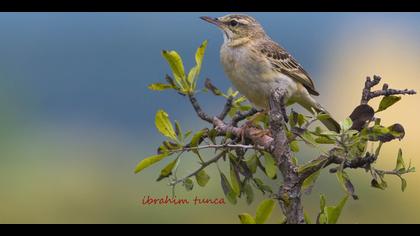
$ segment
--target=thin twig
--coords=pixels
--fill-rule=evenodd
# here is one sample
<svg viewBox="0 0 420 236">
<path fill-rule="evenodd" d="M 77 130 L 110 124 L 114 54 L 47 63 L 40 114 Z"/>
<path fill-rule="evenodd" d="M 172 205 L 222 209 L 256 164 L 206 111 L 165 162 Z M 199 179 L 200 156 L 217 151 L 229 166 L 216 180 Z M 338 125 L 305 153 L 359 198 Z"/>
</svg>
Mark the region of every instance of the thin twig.
<svg viewBox="0 0 420 236">
<path fill-rule="evenodd" d="M 229 97 L 228 97 L 223 110 L 222 111 L 218 116 L 218 117 L 220 120 L 224 120 L 229 113 L 232 108 L 233 103 L 233 99 L 235 99 L 231 96 Z"/>
<path fill-rule="evenodd" d="M 255 108 L 253 108 L 248 111 L 244 113 L 242 113 L 238 112 L 232 119 L 231 124 L 233 126 L 237 126 L 237 124 L 241 121 L 258 113 L 259 112 L 261 112 L 262 111 Z"/>
<path fill-rule="evenodd" d="M 196 98 L 194 94 L 189 94 L 188 96 L 191 103 L 193 107 L 197 114 L 201 119 L 210 123 L 212 123 L 213 119 L 203 111 Z"/>
<path fill-rule="evenodd" d="M 362 94 L 361 104 L 368 104 L 368 102 L 374 98 L 382 96 L 399 95 L 412 95 L 416 94 L 416 90 L 403 89 L 405 90 L 394 89 L 390 89 L 388 84 L 384 84 L 382 89 L 381 90 L 373 91 L 372 93 L 371 89 L 375 86 L 379 84 L 381 80 L 381 77 L 375 75 L 372 81 L 370 77 L 367 77 L 364 88 Z"/>
<path fill-rule="evenodd" d="M 240 148 L 246 150 L 252 149 L 257 150 L 263 150 L 263 147 L 261 147 L 250 145 L 237 144 L 233 144 L 225 143 L 227 144 L 212 145 L 214 144 L 200 146 L 194 147 L 184 147 L 180 149 L 172 150 L 169 152 L 175 153 L 182 152 L 186 152 L 199 150 L 208 149 L 217 149 L 226 148 L 233 149 Z"/>
<path fill-rule="evenodd" d="M 224 151 L 220 153 L 212 159 L 206 162 L 202 163 L 201 162 L 201 167 L 195 171 L 180 179 L 175 180 L 170 183 L 168 184 L 172 186 L 173 186 L 185 181 L 186 180 L 196 175 L 201 171 L 203 170 L 210 165 L 214 163 L 217 163 L 226 153 L 226 151 Z"/>
</svg>

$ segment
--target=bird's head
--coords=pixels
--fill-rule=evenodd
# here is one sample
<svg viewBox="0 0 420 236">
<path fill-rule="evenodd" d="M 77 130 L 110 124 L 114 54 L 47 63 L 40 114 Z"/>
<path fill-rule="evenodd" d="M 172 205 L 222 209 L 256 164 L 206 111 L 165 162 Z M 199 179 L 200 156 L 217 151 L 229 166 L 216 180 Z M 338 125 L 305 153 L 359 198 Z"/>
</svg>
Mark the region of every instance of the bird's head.
<svg viewBox="0 0 420 236">
<path fill-rule="evenodd" d="M 255 19 L 251 17 L 246 15 L 231 14 L 222 17 L 214 18 L 206 16 L 200 17 L 202 19 L 217 26 L 219 28 L 224 32 L 225 38 L 228 42 L 231 42 L 237 40 L 248 38 L 252 38 L 263 37 L 265 33 L 262 27 Z"/>
</svg>

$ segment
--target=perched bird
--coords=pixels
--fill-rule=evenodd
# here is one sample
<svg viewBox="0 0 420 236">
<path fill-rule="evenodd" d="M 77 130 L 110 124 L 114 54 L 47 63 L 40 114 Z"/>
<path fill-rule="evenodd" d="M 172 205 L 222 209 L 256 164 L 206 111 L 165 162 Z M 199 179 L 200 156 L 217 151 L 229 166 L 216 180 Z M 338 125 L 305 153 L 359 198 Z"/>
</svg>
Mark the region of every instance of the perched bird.
<svg viewBox="0 0 420 236">
<path fill-rule="evenodd" d="M 312 113 L 315 112 L 329 114 L 311 95 L 318 96 L 319 94 L 316 90 L 313 82 L 309 75 L 295 59 L 283 48 L 269 37 L 265 32 L 262 26 L 252 17 L 245 15 L 230 14 L 219 18 L 213 18 L 205 16 L 200 18 L 215 25 L 223 31 L 224 41 L 220 52 L 221 62 L 227 75 L 236 89 L 257 107 L 267 111 L 269 108 L 269 98 L 274 88 L 281 88 L 288 92 L 285 96 L 287 106 L 296 102 Z M 329 130 L 336 131 L 340 131 L 340 126 L 333 118 L 328 118 L 321 121 Z"/>
</svg>

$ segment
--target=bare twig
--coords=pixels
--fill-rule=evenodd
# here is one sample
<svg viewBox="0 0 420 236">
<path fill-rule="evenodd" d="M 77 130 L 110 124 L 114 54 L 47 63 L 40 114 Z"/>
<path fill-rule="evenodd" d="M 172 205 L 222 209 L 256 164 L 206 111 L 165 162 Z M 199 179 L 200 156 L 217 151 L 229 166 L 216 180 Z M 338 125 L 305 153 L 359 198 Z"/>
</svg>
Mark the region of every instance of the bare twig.
<svg viewBox="0 0 420 236">
<path fill-rule="evenodd" d="M 231 125 L 233 126 L 237 126 L 238 123 L 243 120 L 247 119 L 247 118 L 252 116 L 258 113 L 259 112 L 261 112 L 262 111 L 255 108 L 253 108 L 248 111 L 244 113 L 242 113 L 238 112 L 232 119 Z"/>
<path fill-rule="evenodd" d="M 200 164 L 202 166 L 195 171 L 180 179 L 177 179 L 169 183 L 169 185 L 173 186 L 185 181 L 186 180 L 196 175 L 210 165 L 217 162 L 225 155 L 227 151 L 223 151 L 210 160 L 206 162 Z"/>
<path fill-rule="evenodd" d="M 231 96 L 227 98 L 225 105 L 222 112 L 218 116 L 218 117 L 220 120 L 224 120 L 232 108 L 233 103 L 233 99 L 235 99 Z"/>
<path fill-rule="evenodd" d="M 224 148 L 231 149 L 235 149 L 239 148 L 245 150 L 253 149 L 256 150 L 262 150 L 265 148 L 251 145 L 236 144 L 232 144 L 226 143 L 225 144 L 211 145 L 213 144 L 208 145 L 204 145 L 195 147 L 185 147 L 178 149 L 169 151 L 172 153 L 185 152 L 195 151 L 197 150 L 210 149 L 220 149 Z"/>
<path fill-rule="evenodd" d="M 197 114 L 201 119 L 210 123 L 212 123 L 212 121 L 213 119 L 203 111 L 196 98 L 194 94 L 189 94 L 188 96 L 191 103 Z"/>
<path fill-rule="evenodd" d="M 402 90 L 394 89 L 390 89 L 388 84 L 384 84 L 382 90 L 373 91 L 372 93 L 371 89 L 380 83 L 381 79 L 381 77 L 375 75 L 372 81 L 370 77 L 367 77 L 365 84 L 365 86 L 362 93 L 362 97 L 361 104 L 368 104 L 369 101 L 374 98 L 382 96 L 399 95 L 412 95 L 416 94 L 416 90 L 410 90 L 406 89 Z"/>
<path fill-rule="evenodd" d="M 347 160 L 345 161 L 341 158 L 339 158 L 335 157 L 334 160 L 336 160 L 335 163 L 341 161 L 339 160 L 344 161 L 343 169 L 349 168 L 354 169 L 360 168 L 364 168 L 365 169 L 370 167 L 370 165 L 374 163 L 377 159 L 377 158 L 375 155 L 368 153 L 363 158 L 359 157 L 352 160 Z M 331 173 L 336 173 L 338 170 L 338 168 L 333 168 L 328 171 Z"/>
</svg>

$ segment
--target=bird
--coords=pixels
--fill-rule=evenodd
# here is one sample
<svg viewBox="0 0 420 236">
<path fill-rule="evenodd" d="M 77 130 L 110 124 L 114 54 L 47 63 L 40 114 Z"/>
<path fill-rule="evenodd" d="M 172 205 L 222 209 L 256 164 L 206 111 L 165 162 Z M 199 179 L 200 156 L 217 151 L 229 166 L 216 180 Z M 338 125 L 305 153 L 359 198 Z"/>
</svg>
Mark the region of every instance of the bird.
<svg viewBox="0 0 420 236">
<path fill-rule="evenodd" d="M 220 59 L 225 73 L 232 83 L 234 87 L 256 107 L 268 112 L 269 108 L 269 100 L 272 93 L 273 89 L 280 88 L 287 92 L 284 96 L 285 102 L 287 106 L 296 103 L 312 113 L 322 113 L 328 115 L 320 121 L 331 131 L 340 132 L 340 124 L 332 118 L 329 112 L 320 105 L 312 96 L 319 96 L 313 81 L 310 76 L 290 53 L 268 36 L 262 26 L 257 20 L 250 16 L 241 14 L 229 14 L 224 16 L 216 18 L 205 16 L 199 18 L 214 25 L 222 30 L 224 41 L 220 50 Z"/>
</svg>

